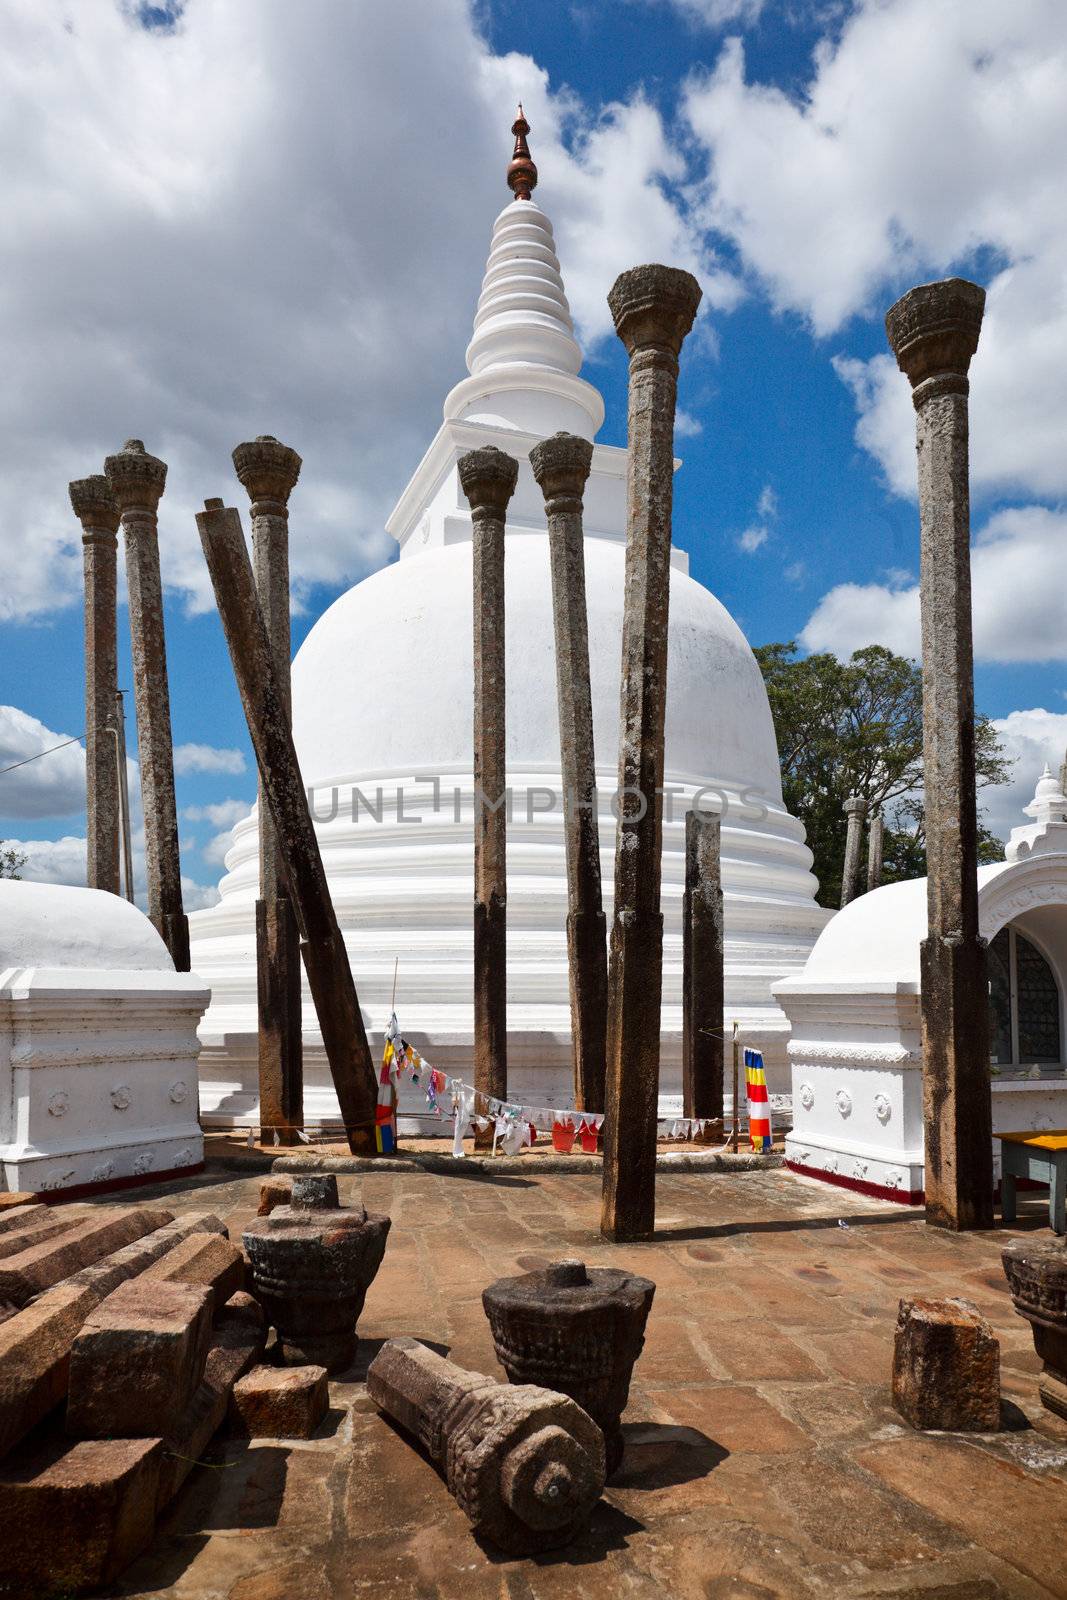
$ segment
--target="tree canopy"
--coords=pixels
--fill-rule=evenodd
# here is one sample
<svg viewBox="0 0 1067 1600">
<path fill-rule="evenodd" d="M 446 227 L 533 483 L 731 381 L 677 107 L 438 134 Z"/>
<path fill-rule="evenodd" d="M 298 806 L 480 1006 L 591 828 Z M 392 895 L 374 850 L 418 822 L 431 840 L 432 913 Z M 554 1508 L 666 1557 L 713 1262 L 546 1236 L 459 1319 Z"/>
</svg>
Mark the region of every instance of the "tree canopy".
<svg viewBox="0 0 1067 1600">
<path fill-rule="evenodd" d="M 875 644 L 856 651 L 847 662 L 827 653 L 800 656 L 795 642 L 766 644 L 755 650 L 768 693 L 778 741 L 785 806 L 804 823 L 820 885 L 819 902 L 835 907 L 840 899 L 846 832 L 844 801 L 853 794 L 866 800 L 869 817 L 880 811 L 885 821 L 883 882 L 921 876 L 925 871 L 922 784 L 922 686 L 920 665 Z M 1006 781 L 1011 769 L 989 718 L 976 719 L 976 768 L 979 787 Z M 1000 860 L 1003 845 L 979 822 L 979 861 Z"/>
<path fill-rule="evenodd" d="M 0 878 L 18 879 L 20 875 L 20 870 L 27 858 L 13 846 L 9 845 L 6 841 L 0 840 Z"/>
</svg>

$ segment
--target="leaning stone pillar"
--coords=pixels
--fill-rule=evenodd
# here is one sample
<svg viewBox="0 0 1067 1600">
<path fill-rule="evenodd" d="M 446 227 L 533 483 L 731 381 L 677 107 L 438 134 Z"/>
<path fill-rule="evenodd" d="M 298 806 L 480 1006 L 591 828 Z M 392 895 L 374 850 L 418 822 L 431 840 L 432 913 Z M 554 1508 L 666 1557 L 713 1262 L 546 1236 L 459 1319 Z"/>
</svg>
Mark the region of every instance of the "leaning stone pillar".
<svg viewBox="0 0 1067 1600">
<path fill-rule="evenodd" d="M 301 966 L 297 923 L 285 886 L 284 863 L 262 781 L 259 785 L 260 896 L 256 903 L 259 1092 L 261 1137 L 276 1134 L 280 1145 L 294 1144 L 303 1121 Z M 278 687 L 287 717 L 291 718 L 291 656 L 288 501 L 302 465 L 299 454 L 270 436 L 262 436 L 233 450 L 235 470 L 251 501 L 253 568 L 258 595 L 273 652 Z"/>
<path fill-rule="evenodd" d="M 371 1400 L 420 1443 L 445 1476 L 448 1487 L 478 1534 L 512 1555 L 530 1555 L 566 1544 L 583 1528 L 603 1489 L 605 1474 L 604 1438 L 598 1425 L 570 1397 L 533 1384 L 508 1385 L 460 1367 L 414 1339 L 403 1337 L 387 1340 L 368 1368 L 367 1387 Z"/>
<path fill-rule="evenodd" d="M 867 810 L 866 800 L 854 795 L 846 799 L 843 809 L 847 819 L 847 830 L 840 903 L 843 908 L 860 894 L 860 871 L 863 829 Z"/>
<path fill-rule="evenodd" d="M 286 866 L 287 886 L 302 935 L 302 954 L 350 1150 L 355 1154 L 375 1155 L 377 1083 L 348 955 L 334 909 L 281 690 L 277 681 L 273 648 L 261 610 L 238 512 L 210 499 L 196 518 L 264 791 Z"/>
<path fill-rule="evenodd" d="M 609 973 L 609 1022 L 601 1231 L 618 1241 L 651 1237 L 655 1220 L 655 1172 L 662 977 L 662 921 L 660 897 L 667 650 L 673 480 L 673 434 L 680 348 L 692 325 L 701 293 L 695 278 L 683 271 L 653 264 L 622 273 L 608 296 L 614 323 L 630 357 L 628 420 L 628 516 L 622 656 L 621 715 L 614 906 Z"/>
<path fill-rule="evenodd" d="M 877 813 L 870 819 L 868 835 L 868 853 L 867 886 L 868 892 L 880 886 L 883 872 L 884 834 L 884 820 L 881 813 Z"/>
<path fill-rule="evenodd" d="M 87 886 L 120 894 L 119 787 L 112 719 L 117 683 L 117 637 L 116 600 L 118 507 L 104 475 L 96 475 L 69 483 L 70 501 L 83 530 L 86 754 L 87 800 Z"/>
<path fill-rule="evenodd" d="M 911 289 L 890 310 L 885 321 L 890 344 L 912 387 L 916 412 L 921 541 L 920 567 L 924 735 L 924 793 L 928 883 L 928 935 L 922 946 L 921 972 L 927 1222 L 953 1230 L 993 1226 L 993 1184 L 986 953 L 978 931 L 976 782 L 971 610 L 967 371 L 979 337 L 986 294 L 980 287 L 959 278 Z"/>
<path fill-rule="evenodd" d="M 469 452 L 458 460 L 459 481 L 471 507 L 473 527 L 474 708 L 474 1086 L 482 1095 L 505 1099 L 507 1094 L 506 929 L 506 830 L 507 818 L 505 730 L 505 582 L 504 556 L 506 511 L 517 482 L 518 462 L 491 446 Z"/>
<path fill-rule="evenodd" d="M 161 460 L 146 453 L 142 441 L 130 440 L 104 463 L 107 480 L 120 509 L 125 544 L 146 861 L 149 915 L 166 943 L 178 971 L 190 970 L 188 921 L 183 911 L 163 605 L 158 546 L 157 507 L 166 482 L 167 468 Z"/>
<path fill-rule="evenodd" d="M 724 940 L 721 868 L 721 818 L 714 813 L 691 809 L 686 816 L 685 884 L 683 902 L 683 995 L 682 1016 L 683 1116 L 718 1124 L 709 1134 L 721 1136 L 724 1113 Z"/>
<path fill-rule="evenodd" d="M 567 925 L 575 1103 L 579 1110 L 601 1112 L 604 1108 L 607 994 L 606 924 L 603 912 L 588 639 L 583 530 L 583 493 L 590 469 L 593 448 L 589 440 L 559 432 L 536 446 L 530 453 L 531 469 L 545 496 L 551 569 L 568 890 Z"/>
</svg>

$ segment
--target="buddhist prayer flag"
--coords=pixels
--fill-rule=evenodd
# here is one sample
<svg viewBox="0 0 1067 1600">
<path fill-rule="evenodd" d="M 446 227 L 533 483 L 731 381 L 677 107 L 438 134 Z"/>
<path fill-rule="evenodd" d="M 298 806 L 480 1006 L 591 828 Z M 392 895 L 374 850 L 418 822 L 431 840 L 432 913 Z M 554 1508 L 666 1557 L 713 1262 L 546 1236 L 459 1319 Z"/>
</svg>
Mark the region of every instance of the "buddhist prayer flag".
<svg viewBox="0 0 1067 1600">
<path fill-rule="evenodd" d="M 387 1038 L 380 1073 L 380 1084 L 377 1098 L 375 1134 L 377 1152 L 383 1154 L 393 1154 L 396 1149 L 396 1100 L 394 1088 L 394 1077 L 397 1073 L 396 1054 L 392 1038 Z"/>
<path fill-rule="evenodd" d="M 744 1056 L 749 1114 L 749 1131 L 752 1151 L 766 1151 L 771 1149 L 771 1132 L 769 1102 L 763 1058 L 760 1052 L 746 1048 Z"/>
</svg>

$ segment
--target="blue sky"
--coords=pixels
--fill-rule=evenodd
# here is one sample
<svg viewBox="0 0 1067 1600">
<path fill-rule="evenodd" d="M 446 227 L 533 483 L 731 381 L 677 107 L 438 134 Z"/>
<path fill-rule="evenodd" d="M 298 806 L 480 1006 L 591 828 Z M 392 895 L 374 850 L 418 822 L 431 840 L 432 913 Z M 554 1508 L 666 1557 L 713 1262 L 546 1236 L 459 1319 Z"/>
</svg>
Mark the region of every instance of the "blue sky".
<svg viewBox="0 0 1067 1600">
<path fill-rule="evenodd" d="M 0 0 L 8 47 L 0 72 L 10 279 L 0 321 L 12 363 L 0 457 L 0 536 L 12 581 L 0 618 L 1 765 L 83 728 L 79 551 L 64 488 L 134 432 L 171 464 L 161 523 L 175 743 L 222 753 L 184 756 L 178 791 L 191 903 L 202 903 L 220 874 L 218 837 L 256 787 L 242 718 L 192 525 L 192 510 L 211 492 L 237 498 L 227 455 L 237 440 L 270 430 L 300 449 L 307 464 L 294 500 L 295 644 L 337 594 L 390 556 L 383 519 L 436 428 L 445 391 L 458 378 L 508 151 L 513 101 L 521 93 L 588 366 L 608 405 L 602 441 L 625 443 L 625 361 L 602 304 L 615 272 L 639 259 L 674 260 L 702 276 L 707 312 L 683 359 L 675 538 L 754 643 L 791 638 L 843 652 L 875 640 L 914 653 L 917 532 L 908 390 L 887 359 L 881 315 L 903 288 L 953 271 L 990 285 L 990 311 L 973 374 L 973 493 L 978 707 L 1000 721 L 1019 772 L 991 810 L 995 826 L 1010 826 L 1040 764 L 1067 745 L 1067 607 L 1061 573 L 1067 482 L 1067 296 L 1060 163 L 1067 130 L 1067 20 L 1058 0 L 820 3 L 815 0 L 486 0 L 472 9 L 464 0 L 321 0 L 298 10 L 280 0 L 193 0 L 169 7 Z M 0 836 L 34 842 L 35 869 L 68 881 L 85 830 L 76 763 L 69 751 L 0 780 Z"/>
</svg>

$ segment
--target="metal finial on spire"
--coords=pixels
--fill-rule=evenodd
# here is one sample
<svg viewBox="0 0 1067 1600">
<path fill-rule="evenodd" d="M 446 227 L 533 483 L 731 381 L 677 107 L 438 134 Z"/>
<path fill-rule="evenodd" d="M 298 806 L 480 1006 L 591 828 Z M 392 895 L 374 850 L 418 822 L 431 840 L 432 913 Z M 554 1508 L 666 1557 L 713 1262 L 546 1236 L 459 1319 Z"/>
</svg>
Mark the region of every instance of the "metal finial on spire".
<svg viewBox="0 0 1067 1600">
<path fill-rule="evenodd" d="M 507 182 L 517 200 L 530 200 L 538 179 L 537 167 L 531 158 L 526 136 L 530 133 L 530 125 L 525 119 L 521 102 L 518 106 L 518 114 L 511 130 L 516 137 L 512 160 L 507 170 Z"/>
</svg>

